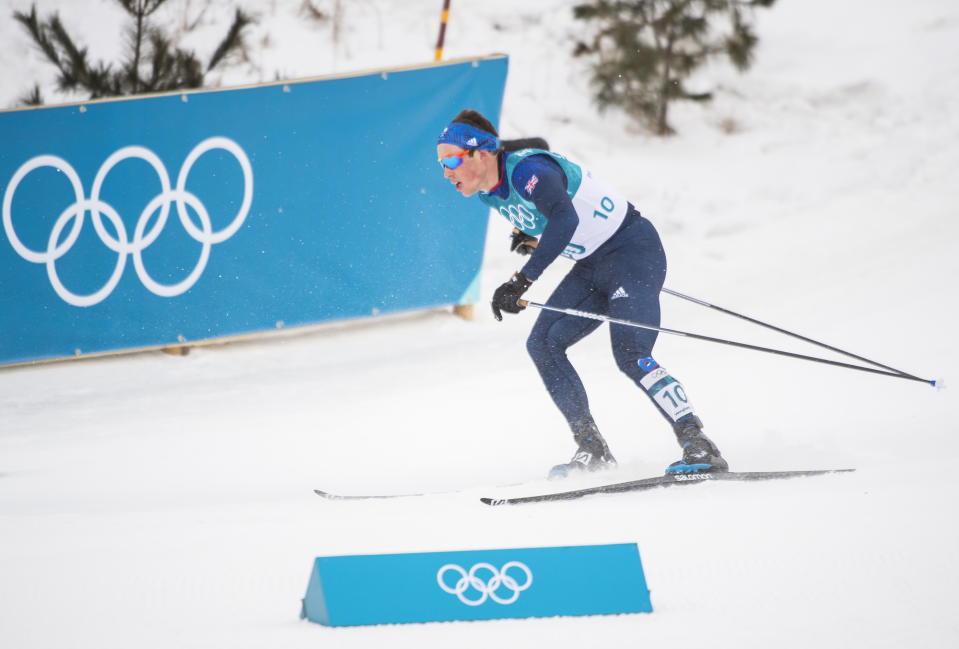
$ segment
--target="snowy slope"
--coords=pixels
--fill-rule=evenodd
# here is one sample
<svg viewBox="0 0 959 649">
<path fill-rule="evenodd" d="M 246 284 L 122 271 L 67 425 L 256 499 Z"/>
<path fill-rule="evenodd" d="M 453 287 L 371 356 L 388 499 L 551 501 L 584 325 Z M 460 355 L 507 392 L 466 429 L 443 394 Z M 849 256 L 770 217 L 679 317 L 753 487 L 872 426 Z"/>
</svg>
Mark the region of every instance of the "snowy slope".
<svg viewBox="0 0 959 649">
<path fill-rule="evenodd" d="M 476 496 L 511 492 L 491 486 L 536 480 L 572 452 L 571 442 L 526 356 L 523 343 L 533 312 L 495 323 L 480 306 L 471 324 L 436 311 L 248 343 L 199 348 L 183 359 L 153 353 L 0 371 L 0 645 L 7 647 L 204 647 L 659 646 L 703 638 L 713 647 L 897 647 L 959 644 L 952 585 L 959 579 L 959 529 L 953 517 L 959 482 L 945 463 L 959 455 L 956 390 L 935 391 L 925 385 L 663 336 L 655 356 L 684 382 L 709 431 L 736 470 L 855 467 L 855 474 L 764 484 L 715 484 L 530 507 L 486 508 Z M 667 286 L 930 378 L 955 375 L 959 204 L 959 8 L 951 0 L 782 2 L 757 16 L 761 43 L 755 66 L 743 76 L 718 65 L 700 75 L 703 86 L 719 86 L 712 105 L 676 108 L 678 136 L 664 141 L 636 132 L 615 112 L 598 118 L 590 104 L 584 61 L 569 59 L 572 2 L 453 2 L 446 56 L 508 52 L 511 66 L 501 130 L 504 136 L 539 135 L 617 185 L 659 226 L 671 262 Z M 296 619 L 315 555 L 618 542 L 639 542 L 656 612 L 650 615 L 330 629 Z M 300 17 L 301 0 L 275 0 L 260 7 L 248 62 L 221 80 L 228 85 L 431 60 L 440 2 L 371 0 L 346 4 L 339 43 L 330 43 L 330 26 Z M 590 390 L 594 413 L 622 466 L 617 478 L 658 473 L 678 454 L 667 427 L 613 363 L 603 328 L 571 352 Z M 728 317 L 664 296 L 664 326 L 818 353 Z M 9 107 L 37 74 L 49 74 L 12 21 L 2 21 L 0 105 Z M 93 56 L 108 56 L 120 20 L 110 1 L 42 1 L 40 12 L 56 7 L 84 26 Z M 484 296 L 523 262 L 507 253 L 507 223 L 491 220 Z M 462 489 L 464 493 L 380 502 L 325 502 L 310 493 L 314 487 L 356 492 Z M 207 52 L 231 12 L 211 6 L 183 43 Z M 206 2 L 173 0 L 164 20 L 193 22 Z M 543 300 L 569 266 L 560 260 L 528 294 Z M 3 0 L 3 16 L 31 2 Z"/>
</svg>

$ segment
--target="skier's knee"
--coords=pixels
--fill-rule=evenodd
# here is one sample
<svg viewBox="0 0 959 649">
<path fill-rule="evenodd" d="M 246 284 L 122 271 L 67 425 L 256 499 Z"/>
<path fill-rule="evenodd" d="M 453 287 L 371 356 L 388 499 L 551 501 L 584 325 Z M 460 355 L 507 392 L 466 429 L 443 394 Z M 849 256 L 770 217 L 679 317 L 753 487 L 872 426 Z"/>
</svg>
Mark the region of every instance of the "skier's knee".
<svg viewBox="0 0 959 649">
<path fill-rule="evenodd" d="M 614 354 L 616 364 L 619 369 L 630 378 L 637 382 L 641 380 L 649 370 L 652 358 L 645 354 L 640 357 L 634 354 Z"/>
<path fill-rule="evenodd" d="M 544 364 L 556 362 L 559 359 L 565 358 L 566 352 L 568 345 L 544 333 L 538 333 L 534 330 L 527 339 L 526 345 L 527 351 L 535 364 L 539 366 Z"/>
<path fill-rule="evenodd" d="M 635 358 L 616 355 L 615 360 L 617 367 L 624 373 L 629 376 L 631 376 L 637 373 L 636 362 Z"/>
<path fill-rule="evenodd" d="M 526 342 L 526 348 L 529 355 L 532 359 L 534 363 L 538 364 L 547 358 L 549 354 L 548 342 L 545 336 L 537 335 L 535 332 L 530 334 Z"/>
</svg>

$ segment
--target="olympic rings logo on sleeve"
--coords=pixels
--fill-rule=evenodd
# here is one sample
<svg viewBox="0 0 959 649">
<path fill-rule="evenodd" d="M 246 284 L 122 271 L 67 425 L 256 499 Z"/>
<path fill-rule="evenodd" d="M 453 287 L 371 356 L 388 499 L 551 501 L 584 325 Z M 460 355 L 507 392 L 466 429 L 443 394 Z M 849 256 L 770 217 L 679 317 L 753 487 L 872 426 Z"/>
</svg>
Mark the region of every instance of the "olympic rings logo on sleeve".
<svg viewBox="0 0 959 649">
<path fill-rule="evenodd" d="M 2 217 L 4 230 L 13 249 L 26 261 L 46 265 L 49 280 L 58 296 L 71 305 L 82 307 L 93 306 L 107 298 L 118 284 L 125 268 L 128 255 L 132 256 L 137 275 L 145 287 L 158 296 L 173 297 L 188 291 L 201 276 L 208 261 L 212 245 L 222 242 L 234 235 L 242 225 L 250 209 L 253 195 L 253 176 L 251 164 L 243 149 L 234 141 L 224 137 L 211 137 L 201 142 L 190 151 L 180 170 L 175 188 L 171 188 L 170 178 L 164 164 L 154 152 L 141 146 L 128 146 L 120 149 L 108 157 L 96 174 L 89 198 L 85 198 L 82 183 L 75 169 L 64 159 L 51 155 L 39 155 L 21 165 L 10 180 L 3 198 Z M 13 197 L 20 182 L 31 172 L 42 167 L 52 167 L 63 173 L 72 185 L 75 201 L 60 214 L 49 235 L 46 250 L 36 251 L 23 244 L 14 230 L 11 212 Z M 228 226 L 214 233 L 207 208 L 196 195 L 185 189 L 190 170 L 200 156 L 213 149 L 222 149 L 233 155 L 240 165 L 244 183 L 243 196 L 240 208 Z M 56 261 L 68 252 L 79 236 L 88 211 L 96 233 L 106 247 L 119 255 L 111 275 L 103 287 L 87 295 L 77 295 L 66 288 L 56 272 Z M 140 214 L 131 240 L 117 210 L 100 198 L 100 192 L 107 174 L 120 162 L 130 158 L 137 158 L 145 161 L 153 167 L 160 181 L 162 191 L 149 202 Z M 187 234 L 202 246 L 197 264 L 186 278 L 176 284 L 161 284 L 153 279 L 144 266 L 142 254 L 158 237 L 166 224 L 171 205 L 175 203 L 177 215 Z M 116 233 L 116 238 L 103 226 L 103 215 L 111 222 Z M 187 212 L 186 204 L 195 212 L 200 223 L 198 228 Z M 159 215 L 153 226 L 147 231 L 147 226 L 152 216 L 159 208 Z M 61 243 L 60 236 L 72 220 L 72 228 Z"/>
<path fill-rule="evenodd" d="M 524 231 L 534 228 L 536 224 L 536 219 L 534 214 L 525 206 L 521 204 L 510 204 L 505 206 L 501 206 L 499 209 L 500 214 L 506 218 L 516 227 Z"/>
<path fill-rule="evenodd" d="M 531 586 L 533 578 L 531 570 L 523 563 L 516 561 L 510 561 L 498 569 L 492 565 L 484 562 L 475 564 L 468 572 L 457 564 L 446 564 L 439 569 L 436 576 L 440 588 L 446 592 L 457 596 L 462 603 L 471 606 L 479 606 L 489 599 L 503 605 L 513 604 L 518 598 L 520 593 Z M 516 568 L 523 572 L 525 576 L 522 586 L 506 572 L 511 568 Z M 452 587 L 444 579 L 448 571 L 460 576 Z M 485 581 L 476 574 L 480 571 L 486 571 L 492 574 Z M 498 591 L 503 587 L 512 594 L 504 597 Z M 479 596 L 467 595 L 470 590 L 475 591 Z"/>
</svg>

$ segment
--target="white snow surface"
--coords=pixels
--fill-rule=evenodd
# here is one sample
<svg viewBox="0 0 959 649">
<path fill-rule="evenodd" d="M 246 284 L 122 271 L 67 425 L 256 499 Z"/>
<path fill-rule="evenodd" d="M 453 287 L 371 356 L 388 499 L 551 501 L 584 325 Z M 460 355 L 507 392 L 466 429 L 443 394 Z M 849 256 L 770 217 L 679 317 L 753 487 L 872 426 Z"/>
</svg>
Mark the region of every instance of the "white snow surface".
<svg viewBox="0 0 959 649">
<path fill-rule="evenodd" d="M 487 508 L 477 498 L 555 487 L 541 480 L 549 466 L 572 455 L 572 442 L 524 350 L 534 311 L 495 322 L 481 303 L 471 323 L 437 311 L 334 325 L 257 341 L 200 347 L 184 358 L 154 352 L 0 370 L 0 646 L 12 648 L 333 647 L 546 647 L 959 647 L 959 619 L 953 610 L 959 570 L 957 391 L 662 335 L 654 355 L 684 383 L 706 427 L 736 471 L 855 467 L 853 474 L 763 483 L 719 483 L 532 506 Z M 931 379 L 955 374 L 959 221 L 959 6 L 952 0 L 785 0 L 755 15 L 760 42 L 754 67 L 742 75 L 719 63 L 697 74 L 696 86 L 717 91 L 712 104 L 676 106 L 672 115 L 679 135 L 662 140 L 640 132 L 616 111 L 599 116 L 591 102 L 585 61 L 568 54 L 586 29 L 570 17 L 572 1 L 513 2 L 453 2 L 445 58 L 504 52 L 512 56 L 500 132 L 506 137 L 538 135 L 622 189 L 660 229 L 671 264 L 666 286 Z M 314 557 L 327 555 L 567 545 L 638 542 L 655 610 L 654 614 L 329 629 L 297 619 Z M 343 21 L 334 44 L 331 23 L 307 20 L 300 0 L 257 2 L 247 61 L 215 79 L 233 85 L 431 61 L 438 27 L 440 0 L 342 2 Z M 592 409 L 621 466 L 614 480 L 658 474 L 679 454 L 670 430 L 639 390 L 614 367 L 605 326 L 570 352 L 590 391 Z M 2 0 L 0 105 L 10 107 L 40 76 L 48 101 L 80 100 L 55 93 L 52 72 L 9 16 L 32 0 Z M 819 350 L 664 294 L 664 326 L 812 353 Z M 95 59 L 115 56 L 122 15 L 112 1 L 40 0 L 41 15 L 58 8 Z M 206 57 L 226 27 L 234 4 L 173 0 L 159 17 L 169 25 L 199 23 L 181 42 Z M 508 253 L 508 223 L 491 219 L 483 280 L 484 297 L 523 262 Z M 325 502 L 312 488 L 354 493 L 460 490 L 426 497 L 360 502 Z M 560 259 L 527 295 L 542 302 L 570 265 Z"/>
</svg>

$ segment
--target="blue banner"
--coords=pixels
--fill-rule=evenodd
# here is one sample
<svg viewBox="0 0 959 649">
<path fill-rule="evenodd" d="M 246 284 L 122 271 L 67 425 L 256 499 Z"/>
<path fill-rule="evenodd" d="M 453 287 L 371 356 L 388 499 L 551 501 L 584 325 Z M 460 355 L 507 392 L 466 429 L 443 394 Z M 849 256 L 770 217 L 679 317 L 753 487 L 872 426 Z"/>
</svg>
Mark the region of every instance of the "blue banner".
<svg viewBox="0 0 959 649">
<path fill-rule="evenodd" d="M 498 124 L 508 58 L 496 57 L 348 77 L 272 84 L 258 87 L 112 100 L 0 113 L 0 180 L 3 196 L 0 235 L 0 364 L 179 344 L 331 321 L 476 301 L 488 211 L 480 202 L 463 200 L 446 182 L 436 161 L 435 141 L 442 128 L 463 108 L 476 108 Z"/>
<path fill-rule="evenodd" d="M 320 557 L 315 560 L 301 615 L 311 621 L 330 626 L 345 626 L 399 623 L 653 612 L 637 544 L 599 545 L 422 553 Z"/>
</svg>

